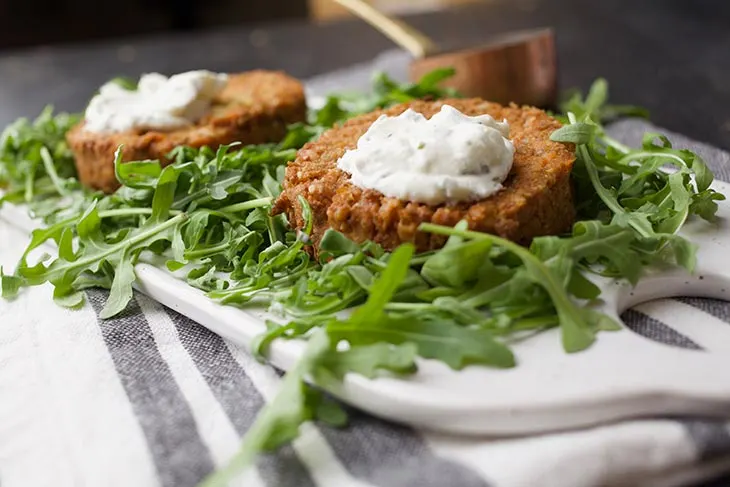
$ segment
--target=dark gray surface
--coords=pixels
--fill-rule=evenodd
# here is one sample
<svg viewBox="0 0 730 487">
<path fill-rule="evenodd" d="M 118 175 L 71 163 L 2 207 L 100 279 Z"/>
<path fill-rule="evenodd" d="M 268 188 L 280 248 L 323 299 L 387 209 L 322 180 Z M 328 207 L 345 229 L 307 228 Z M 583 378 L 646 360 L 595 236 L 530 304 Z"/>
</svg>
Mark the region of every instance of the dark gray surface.
<svg viewBox="0 0 730 487">
<path fill-rule="evenodd" d="M 411 17 L 413 24 L 443 42 L 478 43 L 500 32 L 528 27 L 553 26 L 557 31 L 562 87 L 587 86 L 597 75 L 609 78 L 614 101 L 648 106 L 656 124 L 724 148 L 730 148 L 730 2 L 723 0 L 613 0 L 609 2 L 587 2 L 583 0 L 497 0 L 488 4 L 459 10 Z M 200 67 L 226 72 L 260 67 L 283 69 L 304 78 L 365 60 L 393 46 L 381 35 L 360 22 L 351 21 L 323 26 L 294 22 L 251 28 L 233 28 L 195 34 L 115 41 L 102 44 L 59 47 L 0 53 L 0 125 L 22 115 L 35 115 L 48 101 L 65 110 L 81 110 L 92 91 L 108 78 L 120 74 L 136 76 L 145 71 L 177 72 Z"/>
</svg>

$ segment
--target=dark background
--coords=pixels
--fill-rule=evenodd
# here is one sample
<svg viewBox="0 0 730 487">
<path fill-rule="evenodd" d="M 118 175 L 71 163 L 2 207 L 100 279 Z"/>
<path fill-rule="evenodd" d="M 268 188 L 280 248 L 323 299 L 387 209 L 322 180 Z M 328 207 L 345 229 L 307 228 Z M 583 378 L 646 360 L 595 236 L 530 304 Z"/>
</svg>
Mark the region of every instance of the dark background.
<svg viewBox="0 0 730 487">
<path fill-rule="evenodd" d="M 20 116 L 34 116 L 49 102 L 61 110 L 82 111 L 91 94 L 106 80 L 119 75 L 136 77 L 145 72 L 156 71 L 168 74 L 194 69 L 234 72 L 257 68 L 284 70 L 302 79 L 370 59 L 394 45 L 361 21 L 351 20 L 321 24 L 308 17 L 307 0 L 123 0 L 102 4 L 103 0 L 0 0 L 0 127 Z M 551 26 L 556 31 L 561 88 L 586 88 L 599 75 L 609 80 L 612 102 L 646 106 L 657 125 L 730 150 L 730 0 L 483 0 L 472 6 L 409 16 L 407 20 L 442 43 L 481 44 L 494 35 L 517 29 Z"/>
<path fill-rule="evenodd" d="M 308 13 L 307 0 L 0 0 L 0 48 L 14 47 L 83 40 L 90 40 L 177 30 L 197 29 L 289 18 L 306 18 Z"/>
</svg>

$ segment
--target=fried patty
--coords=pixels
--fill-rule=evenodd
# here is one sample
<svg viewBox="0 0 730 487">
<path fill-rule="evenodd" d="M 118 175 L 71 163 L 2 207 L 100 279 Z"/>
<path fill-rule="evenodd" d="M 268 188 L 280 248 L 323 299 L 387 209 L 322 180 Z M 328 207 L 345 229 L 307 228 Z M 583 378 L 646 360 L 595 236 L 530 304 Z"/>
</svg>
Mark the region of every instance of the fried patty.
<svg viewBox="0 0 730 487">
<path fill-rule="evenodd" d="M 281 72 L 252 71 L 244 73 L 230 75 L 225 87 L 213 102 L 210 112 L 193 126 L 171 131 L 140 130 L 108 134 L 93 133 L 85 130 L 83 121 L 69 131 L 67 140 L 74 155 L 80 181 L 86 186 L 110 193 L 119 187 L 114 170 L 114 153 L 120 144 L 124 144 L 122 161 L 158 159 L 164 164 L 171 162 L 165 156 L 174 148 L 181 145 L 196 147 L 209 146 L 215 150 L 219 145 L 235 142 L 246 144 L 255 144 L 279 141 L 287 134 L 287 125 L 306 120 L 306 105 L 303 87 L 299 81 Z"/>
<path fill-rule="evenodd" d="M 550 140 L 550 134 L 562 125 L 539 109 L 530 107 L 504 106 L 479 99 L 450 99 L 436 101 L 415 101 L 354 118 L 339 127 L 328 130 L 319 139 L 304 146 L 287 168 L 282 193 L 275 204 L 274 213 L 286 213 L 292 227 L 302 229 L 305 223 L 297 196 L 302 195 L 311 206 L 313 214 L 313 231 L 311 237 L 317 247 L 328 227 L 341 232 L 356 242 L 374 241 L 390 251 L 403 242 L 413 242 L 419 252 L 442 247 L 445 237 L 418 231 L 419 225 L 424 222 L 453 226 L 464 218 L 471 229 L 496 235 L 526 245 L 536 236 L 561 234 L 570 230 L 575 218 L 570 176 L 574 158 L 572 147 Z M 358 187 L 351 183 L 349 174 L 337 168 L 337 160 L 349 149 L 355 149 L 358 140 L 381 114 L 395 116 L 410 108 L 431 118 L 445 103 L 470 116 L 488 114 L 497 120 L 506 119 L 510 125 L 510 138 L 515 148 L 514 162 L 503 189 L 491 196 L 479 201 L 441 204 L 435 206 L 386 196 L 375 190 Z"/>
</svg>

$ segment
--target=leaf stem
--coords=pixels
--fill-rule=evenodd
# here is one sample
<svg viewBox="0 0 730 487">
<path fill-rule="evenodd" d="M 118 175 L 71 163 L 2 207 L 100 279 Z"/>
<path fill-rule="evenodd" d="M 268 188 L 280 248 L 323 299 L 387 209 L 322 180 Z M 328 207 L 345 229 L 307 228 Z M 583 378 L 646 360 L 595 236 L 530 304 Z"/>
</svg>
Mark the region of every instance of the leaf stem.
<svg viewBox="0 0 730 487">
<path fill-rule="evenodd" d="M 415 311 L 432 309 L 435 307 L 430 303 L 416 303 L 394 302 L 390 302 L 385 305 L 385 309 L 389 311 Z"/>
<path fill-rule="evenodd" d="M 271 197 L 264 197 L 239 203 L 227 206 L 217 209 L 217 211 L 224 212 L 228 212 L 233 213 L 252 209 L 262 207 L 269 206 L 274 198 Z"/>
<path fill-rule="evenodd" d="M 488 328 L 491 333 L 500 335 L 505 334 L 509 334 L 518 331 L 532 330 L 540 328 L 547 328 L 557 326 L 560 324 L 558 316 L 554 315 L 550 315 L 548 316 L 541 316 L 514 320 L 509 326 L 503 329 L 499 328 Z"/>
<path fill-rule="evenodd" d="M 65 266 L 61 266 L 57 269 L 48 268 L 53 273 L 60 271 L 67 272 L 73 269 L 81 267 L 86 267 L 93 263 L 101 260 L 125 248 L 132 247 L 148 238 L 169 228 L 174 226 L 187 218 L 186 214 L 182 213 L 173 218 L 144 231 L 137 235 L 112 246 L 100 253 L 91 255 L 69 263 Z"/>
<path fill-rule="evenodd" d="M 34 195 L 34 186 L 36 169 L 34 164 L 28 171 L 25 178 L 24 197 L 27 204 L 33 201 Z M 24 161 L 27 163 L 29 161 Z"/>
<path fill-rule="evenodd" d="M 44 145 L 40 150 L 40 155 L 43 161 L 44 166 L 47 173 L 51 179 L 56 190 L 61 196 L 67 196 L 68 192 L 65 188 L 63 183 L 59 177 L 54 165 L 54 163 L 49 151 Z"/>
<path fill-rule="evenodd" d="M 124 216 L 143 215 L 151 215 L 153 211 L 152 208 L 121 208 L 123 209 L 118 209 L 102 211 L 98 213 L 99 218 L 108 218 Z M 170 215 L 175 216 L 182 214 L 182 212 L 178 210 L 170 210 L 169 213 Z M 71 219 L 66 221 L 74 222 Z"/>
<path fill-rule="evenodd" d="M 631 152 L 632 149 L 624 144 L 613 138 L 609 136 L 604 133 L 602 133 L 601 137 L 607 144 L 623 154 L 627 154 Z"/>
<path fill-rule="evenodd" d="M 193 260 L 210 255 L 225 251 L 227 249 L 231 246 L 230 242 L 226 241 L 214 246 L 205 248 L 199 250 L 187 252 L 183 253 L 186 260 Z"/>
</svg>

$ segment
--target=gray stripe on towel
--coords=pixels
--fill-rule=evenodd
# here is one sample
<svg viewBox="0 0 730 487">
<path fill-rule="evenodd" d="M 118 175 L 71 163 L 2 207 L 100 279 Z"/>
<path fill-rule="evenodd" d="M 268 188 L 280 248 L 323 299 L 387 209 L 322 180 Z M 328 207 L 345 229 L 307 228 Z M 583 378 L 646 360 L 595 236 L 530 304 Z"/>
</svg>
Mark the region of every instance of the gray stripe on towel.
<svg viewBox="0 0 730 487">
<path fill-rule="evenodd" d="M 703 350 L 703 348 L 689 338 L 683 335 L 667 325 L 649 316 L 634 309 L 629 309 L 622 314 L 621 317 L 627 327 L 636 333 L 644 337 L 664 344 L 692 350 Z"/>
<path fill-rule="evenodd" d="M 168 487 L 194 487 L 215 468 L 209 450 L 200 437 L 194 417 L 167 364 L 159 352 L 148 323 L 134 298 L 123 313 L 109 320 L 101 320 L 98 316 L 108 296 L 108 292 L 94 289 L 87 291 L 88 300 L 95 310 L 101 331 L 122 383 L 145 436 L 162 485 Z"/>
<path fill-rule="evenodd" d="M 180 340 L 208 385 L 235 427 L 239 435 L 243 436 L 253 423 L 259 411 L 265 403 L 263 398 L 244 370 L 232 355 L 222 338 L 188 318 L 170 309 L 165 308 L 176 328 Z M 314 487 L 314 483 L 309 473 L 296 455 L 292 447 L 287 445 L 274 454 L 262 456 L 257 460 L 257 466 L 264 481 L 272 487 Z"/>
<path fill-rule="evenodd" d="M 722 420 L 704 419 L 691 419 L 682 422 L 698 451 L 699 459 L 703 461 L 713 459 L 722 456 L 726 456 L 730 451 L 730 431 L 727 421 Z"/>
<path fill-rule="evenodd" d="M 696 308 L 717 318 L 727 323 L 730 323 L 730 302 L 716 299 L 689 297 L 681 297 L 676 299 L 683 303 Z"/>
<path fill-rule="evenodd" d="M 436 456 L 417 432 L 408 427 L 387 422 L 354 410 L 349 409 L 350 422 L 346 430 L 321 426 L 321 431 L 331 445 L 336 455 L 353 476 L 380 487 L 440 487 L 447 486 L 470 487 L 487 487 L 488 483 L 477 473 L 465 466 L 444 458 Z"/>
</svg>

